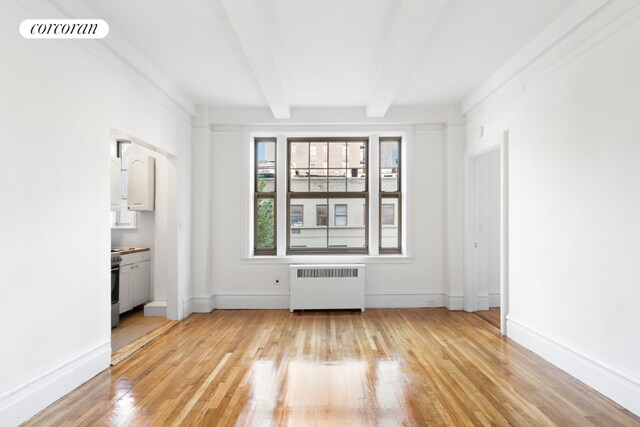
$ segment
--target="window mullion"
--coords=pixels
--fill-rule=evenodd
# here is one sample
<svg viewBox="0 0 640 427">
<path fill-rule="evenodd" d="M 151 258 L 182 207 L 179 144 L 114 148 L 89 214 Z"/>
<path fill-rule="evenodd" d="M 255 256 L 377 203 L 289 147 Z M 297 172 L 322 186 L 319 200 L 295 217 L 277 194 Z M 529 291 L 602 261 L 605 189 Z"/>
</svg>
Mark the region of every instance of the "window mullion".
<svg viewBox="0 0 640 427">
<path fill-rule="evenodd" d="M 368 171 L 369 199 L 369 251 L 370 255 L 375 256 L 379 255 L 380 237 L 380 229 L 379 225 L 380 221 L 380 195 L 379 191 L 380 179 L 379 156 L 379 136 L 375 135 L 369 139 Z M 372 156 L 371 153 L 377 153 Z"/>
<path fill-rule="evenodd" d="M 276 173 L 277 179 L 276 183 L 277 187 L 276 195 L 277 217 L 277 240 L 278 244 L 276 250 L 277 256 L 286 256 L 288 222 L 287 213 L 287 183 L 289 178 L 287 172 L 288 156 L 287 149 L 286 136 L 278 135 L 276 141 Z"/>
</svg>

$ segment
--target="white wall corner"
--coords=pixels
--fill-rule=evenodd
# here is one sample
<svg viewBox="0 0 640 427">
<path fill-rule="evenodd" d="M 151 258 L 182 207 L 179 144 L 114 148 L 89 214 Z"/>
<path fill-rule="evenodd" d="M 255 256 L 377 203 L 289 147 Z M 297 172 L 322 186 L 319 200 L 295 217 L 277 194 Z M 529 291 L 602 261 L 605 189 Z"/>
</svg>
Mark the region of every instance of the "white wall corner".
<svg viewBox="0 0 640 427">
<path fill-rule="evenodd" d="M 640 378 L 633 377 L 571 346 L 540 331 L 511 315 L 507 315 L 507 322 L 508 338 L 517 342 L 553 364 L 614 401 L 640 417 Z"/>
<path fill-rule="evenodd" d="M 464 165 L 465 157 L 464 153 L 466 136 L 465 119 L 461 112 L 461 107 L 458 105 L 449 107 L 447 129 L 447 137 L 444 162 L 446 175 L 445 208 L 445 245 L 444 249 L 445 255 L 445 282 L 447 298 L 444 305 L 451 310 L 458 310 L 462 308 L 464 285 L 464 182 L 464 176 L 465 170 Z"/>
<path fill-rule="evenodd" d="M 489 295 L 485 294 L 483 295 L 478 295 L 477 298 L 477 302 L 476 309 L 479 311 L 484 311 L 489 310 L 490 304 L 490 299 Z"/>
<path fill-rule="evenodd" d="M 108 340 L 73 358 L 68 360 L 12 389 L 0 396 L 0 426 L 17 426 L 35 415 L 60 398 L 69 393 L 102 371 L 110 366 L 111 356 L 111 342 Z"/>
<path fill-rule="evenodd" d="M 500 307 L 500 293 L 489 293 L 489 307 Z"/>
<path fill-rule="evenodd" d="M 191 297 L 188 301 L 191 311 L 191 313 L 208 313 L 214 310 L 214 297 L 212 294 L 211 296 L 207 296 Z"/>
<path fill-rule="evenodd" d="M 445 295 L 445 306 L 448 310 L 453 311 L 460 311 L 464 309 L 464 296 L 462 295 Z"/>
</svg>

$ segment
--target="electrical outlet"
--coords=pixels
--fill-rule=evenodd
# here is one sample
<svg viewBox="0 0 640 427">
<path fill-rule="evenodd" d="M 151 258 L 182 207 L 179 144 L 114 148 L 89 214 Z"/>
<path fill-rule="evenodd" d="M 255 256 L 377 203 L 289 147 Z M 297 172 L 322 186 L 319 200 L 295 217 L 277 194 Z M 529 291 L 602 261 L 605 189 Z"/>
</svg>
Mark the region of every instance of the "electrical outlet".
<svg viewBox="0 0 640 427">
<path fill-rule="evenodd" d="M 434 299 L 427 299 L 427 306 L 430 307 L 435 307 L 436 303 Z"/>
</svg>

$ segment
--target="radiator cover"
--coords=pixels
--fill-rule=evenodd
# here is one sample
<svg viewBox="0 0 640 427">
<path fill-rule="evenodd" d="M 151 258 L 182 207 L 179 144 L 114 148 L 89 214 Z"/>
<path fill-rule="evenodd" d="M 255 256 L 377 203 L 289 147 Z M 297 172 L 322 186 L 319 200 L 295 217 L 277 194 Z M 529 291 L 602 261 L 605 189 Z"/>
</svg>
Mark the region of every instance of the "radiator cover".
<svg viewBox="0 0 640 427">
<path fill-rule="evenodd" d="M 365 297 L 365 264 L 317 264 L 315 265 L 290 265 L 290 311 L 299 310 L 328 309 L 359 309 L 364 311 Z"/>
</svg>

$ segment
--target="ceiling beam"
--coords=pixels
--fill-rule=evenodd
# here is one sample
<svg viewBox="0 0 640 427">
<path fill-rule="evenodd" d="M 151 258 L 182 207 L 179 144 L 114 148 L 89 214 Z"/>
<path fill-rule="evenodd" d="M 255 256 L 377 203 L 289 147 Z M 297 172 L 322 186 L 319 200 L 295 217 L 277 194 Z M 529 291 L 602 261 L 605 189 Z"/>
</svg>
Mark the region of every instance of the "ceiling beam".
<svg viewBox="0 0 640 427">
<path fill-rule="evenodd" d="M 290 106 L 284 89 L 284 85 L 280 74 L 272 41 L 265 25 L 253 0 L 220 0 L 223 6 L 239 40 L 273 114 L 276 119 L 290 119 Z"/>
<path fill-rule="evenodd" d="M 447 0 L 402 0 L 395 22 L 391 29 L 385 48 L 382 53 L 376 84 L 372 95 L 367 106 L 367 117 L 384 117 L 393 100 L 401 88 L 402 84 L 412 67 L 421 49 L 436 23 Z"/>
</svg>

